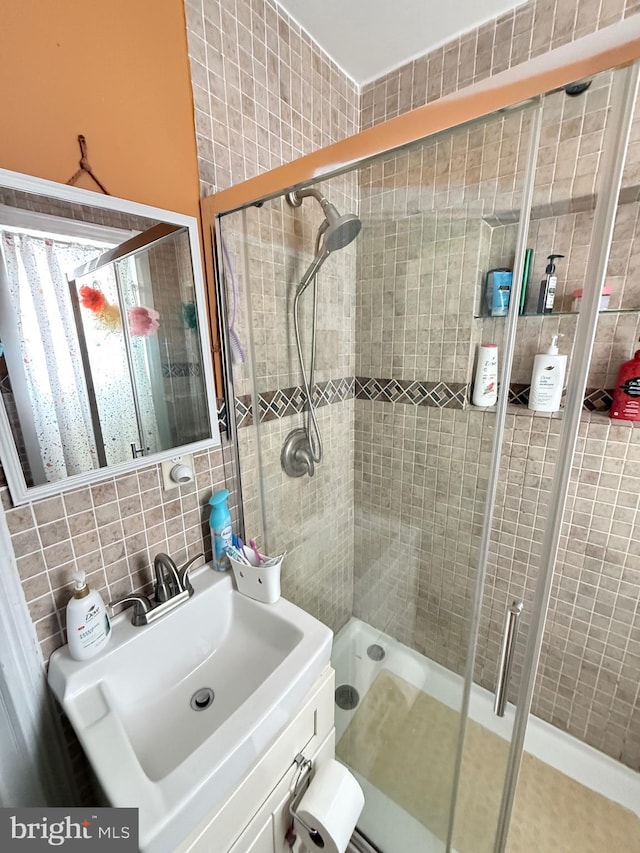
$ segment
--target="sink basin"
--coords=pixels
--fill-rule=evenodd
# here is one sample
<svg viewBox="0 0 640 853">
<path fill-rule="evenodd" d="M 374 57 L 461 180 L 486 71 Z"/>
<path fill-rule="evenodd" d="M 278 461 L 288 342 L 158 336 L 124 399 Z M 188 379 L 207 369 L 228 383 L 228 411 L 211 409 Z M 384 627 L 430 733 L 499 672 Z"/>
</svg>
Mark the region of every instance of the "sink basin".
<svg viewBox="0 0 640 853">
<path fill-rule="evenodd" d="M 112 639 L 102 655 L 84 663 L 72 660 L 66 646 L 53 653 L 49 668 L 49 685 L 66 712 L 111 806 L 139 808 L 141 850 L 170 851 L 210 812 L 216 810 L 288 723 L 302 699 L 329 664 L 332 636 L 330 629 L 285 599 L 267 606 L 235 591 L 230 573 L 218 573 L 206 566 L 190 575 L 195 596 L 146 627 L 133 627 L 126 612 L 114 618 Z"/>
</svg>

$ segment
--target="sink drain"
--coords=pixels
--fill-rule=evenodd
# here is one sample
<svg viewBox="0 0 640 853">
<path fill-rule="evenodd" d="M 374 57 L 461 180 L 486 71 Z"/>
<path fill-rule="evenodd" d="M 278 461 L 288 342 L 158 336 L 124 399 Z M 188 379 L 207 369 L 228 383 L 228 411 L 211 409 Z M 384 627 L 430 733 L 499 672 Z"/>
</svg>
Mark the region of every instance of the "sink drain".
<svg viewBox="0 0 640 853">
<path fill-rule="evenodd" d="M 191 708 L 196 711 L 200 711 L 204 710 L 210 706 L 214 700 L 214 692 L 211 688 L 205 687 L 196 691 L 191 698 L 190 703 Z"/>
<path fill-rule="evenodd" d="M 335 691 L 335 702 L 338 707 L 343 710 L 353 710 L 359 704 L 359 694 L 356 688 L 349 684 L 344 684 L 337 687 Z"/>
</svg>

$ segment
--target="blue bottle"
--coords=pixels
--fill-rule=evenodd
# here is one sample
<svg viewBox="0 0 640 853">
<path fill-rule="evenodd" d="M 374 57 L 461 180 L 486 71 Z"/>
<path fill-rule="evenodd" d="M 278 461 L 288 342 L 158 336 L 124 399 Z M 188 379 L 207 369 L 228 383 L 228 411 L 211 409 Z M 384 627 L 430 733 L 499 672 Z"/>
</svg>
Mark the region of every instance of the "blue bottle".
<svg viewBox="0 0 640 853">
<path fill-rule="evenodd" d="M 512 271 L 505 268 L 501 268 L 488 271 L 486 277 L 485 294 L 487 309 L 489 316 L 506 316 L 508 312 L 512 282 Z"/>
<path fill-rule="evenodd" d="M 211 529 L 213 545 L 214 568 L 218 571 L 224 571 L 228 569 L 229 565 L 226 549 L 232 542 L 232 522 L 227 503 L 230 492 L 226 489 L 222 489 L 213 494 L 209 501 L 212 508 L 210 512 L 209 522 Z"/>
</svg>

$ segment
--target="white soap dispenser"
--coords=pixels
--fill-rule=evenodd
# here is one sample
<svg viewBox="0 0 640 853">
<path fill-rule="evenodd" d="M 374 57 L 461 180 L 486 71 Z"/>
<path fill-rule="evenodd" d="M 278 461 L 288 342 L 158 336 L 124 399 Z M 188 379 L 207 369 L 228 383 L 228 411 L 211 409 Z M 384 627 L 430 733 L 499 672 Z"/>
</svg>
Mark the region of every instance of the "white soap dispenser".
<svg viewBox="0 0 640 853">
<path fill-rule="evenodd" d="M 111 629 L 109 618 L 102 598 L 99 592 L 95 590 L 90 590 L 85 580 L 85 574 L 82 570 L 73 573 L 75 582 L 73 595 L 67 604 L 66 613 L 68 647 L 71 657 L 79 661 L 88 659 L 98 654 L 109 640 Z"/>
<path fill-rule="evenodd" d="M 558 339 L 561 335 L 554 335 L 549 348 L 546 352 L 535 355 L 530 390 L 528 408 L 535 411 L 556 412 L 560 410 L 567 360 L 567 356 L 558 353 Z"/>
</svg>

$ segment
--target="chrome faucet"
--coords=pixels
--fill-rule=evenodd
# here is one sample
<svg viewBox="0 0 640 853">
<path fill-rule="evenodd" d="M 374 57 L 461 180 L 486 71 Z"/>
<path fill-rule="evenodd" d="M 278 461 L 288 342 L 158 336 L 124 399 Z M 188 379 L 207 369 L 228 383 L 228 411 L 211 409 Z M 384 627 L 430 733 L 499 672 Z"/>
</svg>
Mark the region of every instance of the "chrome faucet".
<svg viewBox="0 0 640 853">
<path fill-rule="evenodd" d="M 134 626 L 146 625 L 173 609 L 193 595 L 194 591 L 189 579 L 189 572 L 195 562 L 205 554 L 198 554 L 187 562 L 182 568 L 178 569 L 173 559 L 168 555 L 161 552 L 154 559 L 155 584 L 154 589 L 155 604 L 146 596 L 137 594 L 129 594 L 122 598 L 109 604 L 112 616 L 115 608 L 121 605 L 128 606 L 132 605 L 132 616 L 131 621 Z"/>
<path fill-rule="evenodd" d="M 155 585 L 155 598 L 159 605 L 176 596 L 180 592 L 179 585 L 178 569 L 173 559 L 168 555 L 164 553 L 158 553 L 154 559 Z"/>
<path fill-rule="evenodd" d="M 154 557 L 155 587 L 155 598 L 159 605 L 187 592 L 187 597 L 193 596 L 194 591 L 188 577 L 188 573 L 192 566 L 204 554 L 198 554 L 186 563 L 182 568 L 178 569 L 173 559 L 168 555 L 161 552 Z"/>
</svg>

